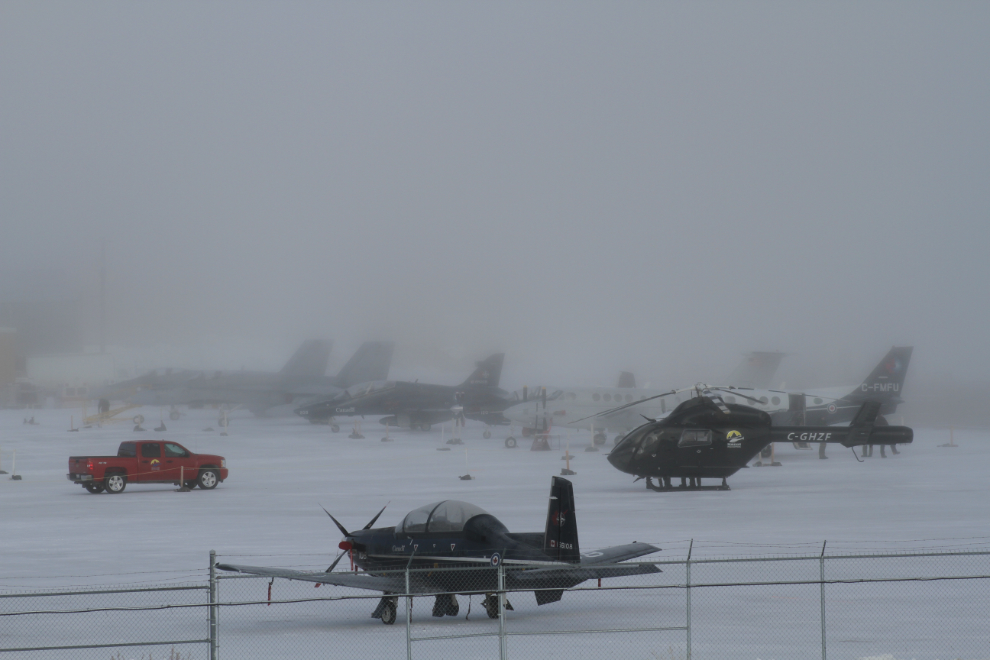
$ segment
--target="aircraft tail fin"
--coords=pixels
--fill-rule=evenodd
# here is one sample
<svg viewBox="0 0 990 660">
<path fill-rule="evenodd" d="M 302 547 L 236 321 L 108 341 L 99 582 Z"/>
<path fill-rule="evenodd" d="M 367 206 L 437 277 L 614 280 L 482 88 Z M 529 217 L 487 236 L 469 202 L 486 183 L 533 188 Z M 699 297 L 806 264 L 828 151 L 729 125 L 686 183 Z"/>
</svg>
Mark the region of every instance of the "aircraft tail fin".
<svg viewBox="0 0 990 660">
<path fill-rule="evenodd" d="M 621 371 L 619 376 L 617 386 L 619 388 L 635 388 L 636 386 L 635 377 L 633 373 L 625 371 Z"/>
<path fill-rule="evenodd" d="M 462 384 L 465 386 L 472 385 L 479 386 L 498 387 L 504 358 L 504 353 L 497 353 L 484 360 L 476 363 L 476 368 L 472 373 Z"/>
<path fill-rule="evenodd" d="M 575 563 L 580 562 L 580 556 L 573 490 L 572 483 L 566 479 L 556 476 L 552 478 L 544 541 L 544 552 L 554 560 Z"/>
<path fill-rule="evenodd" d="M 336 377 L 337 385 L 344 388 L 371 381 L 387 380 L 394 347 L 394 342 L 382 341 L 368 341 L 363 343 L 348 362 L 341 369 Z"/>
<path fill-rule="evenodd" d="M 332 341 L 315 339 L 311 339 L 303 342 L 297 350 L 280 371 L 281 376 L 323 377 L 326 371 L 332 346 Z"/>
<path fill-rule="evenodd" d="M 767 389 L 772 387 L 772 381 L 781 361 L 785 354 L 781 352 L 773 352 L 755 351 L 746 355 L 741 362 L 731 373 L 726 384 L 738 387 L 749 387 L 757 389 Z"/>
<path fill-rule="evenodd" d="M 846 398 L 851 400 L 858 401 L 869 399 L 882 401 L 892 399 L 898 399 L 902 390 L 904 381 L 912 353 L 914 347 L 893 347 L 878 364 L 862 384 Z"/>
</svg>

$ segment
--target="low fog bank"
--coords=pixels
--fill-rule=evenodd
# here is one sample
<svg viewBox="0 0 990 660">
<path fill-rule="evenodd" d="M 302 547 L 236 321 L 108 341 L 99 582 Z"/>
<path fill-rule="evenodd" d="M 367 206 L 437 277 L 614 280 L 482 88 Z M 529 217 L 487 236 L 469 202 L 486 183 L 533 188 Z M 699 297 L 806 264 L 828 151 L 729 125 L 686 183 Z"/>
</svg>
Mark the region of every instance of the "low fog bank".
<svg viewBox="0 0 990 660">
<path fill-rule="evenodd" d="M 985 283 L 990 280 L 990 86 L 990 6 L 865 3 L 840 5 L 516 4 L 62 4 L 5 2 L 0 11 L 0 328 L 17 328 L 35 353 L 73 353 L 95 346 L 119 347 L 123 372 L 155 367 L 278 370 L 306 337 L 333 339 L 331 374 L 367 339 L 396 342 L 393 377 L 458 383 L 480 358 L 505 351 L 503 385 L 613 385 L 622 369 L 657 388 L 720 382 L 751 349 L 786 352 L 779 376 L 788 389 L 859 383 L 891 345 L 915 345 L 903 410 L 919 420 L 981 419 L 978 392 L 990 378 Z M 66 330 L 45 345 L 40 327 Z"/>
</svg>

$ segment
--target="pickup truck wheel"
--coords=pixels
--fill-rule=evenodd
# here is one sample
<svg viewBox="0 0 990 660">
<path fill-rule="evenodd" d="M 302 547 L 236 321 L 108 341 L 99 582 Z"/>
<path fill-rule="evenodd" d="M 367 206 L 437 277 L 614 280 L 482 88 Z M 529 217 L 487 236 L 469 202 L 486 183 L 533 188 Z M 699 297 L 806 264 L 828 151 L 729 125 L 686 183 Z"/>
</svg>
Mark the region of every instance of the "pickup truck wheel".
<svg viewBox="0 0 990 660">
<path fill-rule="evenodd" d="M 117 494 L 123 492 L 126 486 L 127 479 L 125 474 L 115 473 L 110 475 L 106 476 L 104 485 L 107 492 L 111 494 Z"/>
<path fill-rule="evenodd" d="M 103 483 L 97 482 L 92 483 L 87 483 L 83 486 L 87 491 L 93 494 L 98 494 L 104 492 L 104 487 Z"/>
<path fill-rule="evenodd" d="M 219 478 L 217 472 L 212 469 L 205 469 L 200 472 L 197 482 L 200 488 L 208 490 L 216 487 L 219 482 Z"/>
</svg>

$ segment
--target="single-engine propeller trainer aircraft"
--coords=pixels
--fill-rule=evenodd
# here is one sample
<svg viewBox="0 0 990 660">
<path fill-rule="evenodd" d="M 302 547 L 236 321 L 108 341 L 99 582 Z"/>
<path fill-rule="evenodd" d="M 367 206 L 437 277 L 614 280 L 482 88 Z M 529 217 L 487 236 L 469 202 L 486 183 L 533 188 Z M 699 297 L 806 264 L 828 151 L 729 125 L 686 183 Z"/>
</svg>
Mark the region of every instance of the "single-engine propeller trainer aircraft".
<svg viewBox="0 0 990 660">
<path fill-rule="evenodd" d="M 716 388 L 707 389 L 699 384 L 695 397 L 683 402 L 664 419 L 652 420 L 627 434 L 608 455 L 609 462 L 619 470 L 646 479 L 646 487 L 658 491 L 689 489 L 729 490 L 726 479 L 744 466 L 771 442 L 837 443 L 847 447 L 862 445 L 891 445 L 913 442 L 913 430 L 907 427 L 887 425 L 877 419 L 883 404 L 879 401 L 864 401 L 849 426 L 803 426 L 805 394 L 789 395 L 792 413 L 788 426 L 776 426 L 768 413 L 749 406 L 725 403 Z M 721 478 L 721 486 L 702 486 L 702 478 Z M 671 478 L 680 477 L 680 487 L 672 487 Z M 747 398 L 737 390 L 730 390 L 734 396 Z M 652 478 L 660 479 L 660 485 L 653 485 Z"/>
<path fill-rule="evenodd" d="M 561 600 L 563 591 L 587 580 L 660 572 L 653 564 L 615 565 L 620 562 L 657 552 L 661 549 L 646 543 L 633 543 L 580 554 L 572 483 L 560 477 L 553 477 L 544 533 L 511 533 L 498 519 L 473 504 L 455 500 L 438 501 L 411 511 L 396 527 L 371 528 L 385 508 L 360 530 L 350 532 L 327 512 L 344 536 L 338 547 L 343 551 L 324 573 L 227 564 L 216 565 L 221 570 L 379 591 L 384 594 L 371 616 L 389 625 L 396 621 L 398 594 L 436 594 L 432 616 L 457 616 L 459 608 L 455 595 L 485 594 L 483 605 L 490 618 L 499 617 L 497 570 L 492 570 L 502 562 L 519 566 L 504 573 L 504 590 L 534 590 L 538 606 Z M 347 553 L 364 573 L 332 572 L 338 562 Z M 438 570 L 410 572 L 408 578 L 400 569 L 460 568 L 465 570 L 450 571 Z M 512 609 L 505 599 L 505 609 Z"/>
</svg>

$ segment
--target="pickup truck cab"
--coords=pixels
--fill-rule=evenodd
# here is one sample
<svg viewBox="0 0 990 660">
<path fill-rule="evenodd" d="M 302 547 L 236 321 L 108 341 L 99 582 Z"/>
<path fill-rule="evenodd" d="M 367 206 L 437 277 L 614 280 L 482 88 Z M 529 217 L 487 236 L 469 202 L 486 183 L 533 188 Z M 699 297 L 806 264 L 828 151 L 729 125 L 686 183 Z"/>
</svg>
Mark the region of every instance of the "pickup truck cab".
<svg viewBox="0 0 990 660">
<path fill-rule="evenodd" d="M 75 484 L 80 484 L 91 493 L 96 494 L 106 491 L 113 494 L 122 492 L 128 483 L 172 483 L 179 485 L 182 481 L 189 489 L 198 486 L 206 490 L 212 489 L 228 477 L 225 459 L 221 456 L 193 453 L 177 443 L 163 440 L 127 441 L 121 443 L 116 456 L 75 456 L 69 458 L 69 471 L 67 478 Z"/>
</svg>

